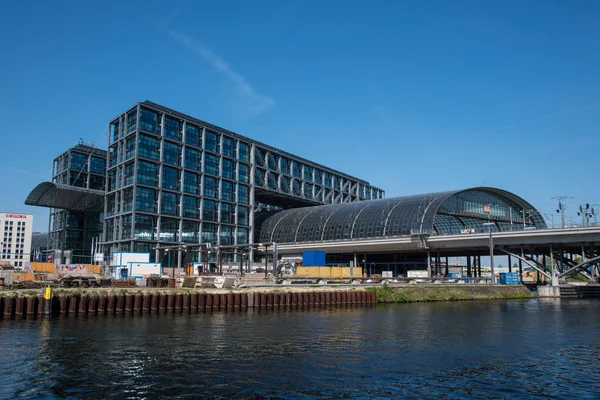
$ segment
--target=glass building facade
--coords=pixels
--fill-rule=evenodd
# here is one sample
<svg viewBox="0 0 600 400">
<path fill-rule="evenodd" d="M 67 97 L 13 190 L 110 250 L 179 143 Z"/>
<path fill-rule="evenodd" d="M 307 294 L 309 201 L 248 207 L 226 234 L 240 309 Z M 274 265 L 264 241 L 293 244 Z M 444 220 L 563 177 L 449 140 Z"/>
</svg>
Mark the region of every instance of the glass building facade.
<svg viewBox="0 0 600 400">
<path fill-rule="evenodd" d="M 414 234 L 445 235 L 491 231 L 496 232 L 515 231 L 533 228 L 547 229 L 542 215 L 523 199 L 509 192 L 493 188 L 474 188 L 471 189 L 368 201 L 348 204 L 319 206 L 282 211 L 264 220 L 260 228 L 260 241 L 267 242 L 290 243 L 409 236 Z"/>
<path fill-rule="evenodd" d="M 136 105 L 110 122 L 103 239 L 105 256 L 117 252 L 150 252 L 153 260 L 157 255 L 153 248 L 181 243 L 210 243 L 214 245 L 240 245 L 253 243 L 255 213 L 265 207 L 281 209 L 323 204 L 336 204 L 384 198 L 384 192 L 364 181 L 312 162 L 151 102 L 143 102 Z M 183 260 L 171 256 L 171 265 L 183 265 Z M 197 254 L 192 253 L 188 262 L 196 261 Z"/>
<path fill-rule="evenodd" d="M 65 210 L 61 209 L 51 208 L 49 226 L 49 248 L 57 250 L 73 250 L 73 262 L 91 262 L 91 248 L 92 238 L 102 236 L 102 227 L 103 217 L 102 212 Z M 52 177 L 52 182 L 57 185 L 70 186 L 101 191 L 105 190 L 107 151 L 82 144 L 77 145 L 58 156 L 53 162 Z"/>
</svg>

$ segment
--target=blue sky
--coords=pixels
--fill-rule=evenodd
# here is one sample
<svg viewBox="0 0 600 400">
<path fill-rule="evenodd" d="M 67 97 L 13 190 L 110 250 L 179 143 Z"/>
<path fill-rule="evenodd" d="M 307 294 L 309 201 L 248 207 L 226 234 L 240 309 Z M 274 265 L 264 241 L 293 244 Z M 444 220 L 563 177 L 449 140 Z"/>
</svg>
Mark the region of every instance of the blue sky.
<svg viewBox="0 0 600 400">
<path fill-rule="evenodd" d="M 600 203 L 598 156 L 600 137 L 600 1 L 260 1 L 256 2 L 134 1 L 71 2 L 19 1 L 0 5 L 0 107 L 2 146 L 0 211 L 34 213 L 36 230 L 46 231 L 48 210 L 23 205 L 28 192 L 39 182 L 50 179 L 52 159 L 81 138 L 107 148 L 107 122 L 137 101 L 150 100 L 364 179 L 381 188 L 389 197 L 485 185 L 502 188 L 520 195 L 545 214 L 556 210 L 555 196 L 569 195 L 567 214 L 577 222 L 576 209 L 580 202 Z"/>
</svg>

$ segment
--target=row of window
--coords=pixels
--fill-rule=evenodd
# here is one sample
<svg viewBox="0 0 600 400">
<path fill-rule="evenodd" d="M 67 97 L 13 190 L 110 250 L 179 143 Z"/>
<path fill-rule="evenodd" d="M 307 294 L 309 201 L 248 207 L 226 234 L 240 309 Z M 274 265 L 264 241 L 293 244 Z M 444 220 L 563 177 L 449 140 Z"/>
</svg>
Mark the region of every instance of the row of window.
<svg viewBox="0 0 600 400">
<path fill-rule="evenodd" d="M 161 124 L 163 115 L 150 109 L 141 108 L 139 130 L 154 135 L 162 135 L 164 138 L 195 147 L 200 148 L 232 158 L 237 158 L 241 161 L 250 162 L 250 146 L 246 143 L 196 125 L 188 122 L 184 124 L 183 120 L 164 115 L 164 125 L 161 133 Z M 132 109 L 127 113 L 125 118 L 120 119 L 111 124 L 111 134 L 112 142 L 116 142 L 119 138 L 135 131 L 137 127 L 137 109 Z"/>
<path fill-rule="evenodd" d="M 181 221 L 181 230 L 179 220 L 160 216 L 160 224 L 157 216 L 153 216 L 141 214 L 136 214 L 133 238 L 141 240 L 194 243 L 208 243 L 224 245 L 233 245 L 237 236 L 237 244 L 248 244 L 249 228 L 195 221 L 187 220 Z M 133 215 L 126 215 L 119 219 L 106 219 L 106 228 L 105 241 L 110 241 L 131 239 Z"/>
<path fill-rule="evenodd" d="M 5 226 L 13 226 L 13 222 L 15 221 L 10 220 L 12 221 L 5 220 Z M 23 226 L 23 228 L 26 224 L 26 222 L 24 221 L 17 221 L 17 226 Z"/>
</svg>

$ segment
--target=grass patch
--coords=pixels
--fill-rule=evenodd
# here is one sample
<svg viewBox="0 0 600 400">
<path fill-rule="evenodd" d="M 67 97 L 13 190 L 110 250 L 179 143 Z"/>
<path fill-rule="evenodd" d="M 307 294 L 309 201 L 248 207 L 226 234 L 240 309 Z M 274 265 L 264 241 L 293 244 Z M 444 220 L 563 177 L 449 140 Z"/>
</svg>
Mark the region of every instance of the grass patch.
<svg viewBox="0 0 600 400">
<path fill-rule="evenodd" d="M 377 302 L 382 303 L 403 303 L 414 302 L 447 301 L 474 300 L 483 299 L 510 299 L 529 298 L 534 296 L 529 291 L 512 288 L 484 287 L 476 287 L 476 288 L 464 286 L 459 287 L 455 286 L 427 286 L 405 287 L 391 287 L 386 284 L 380 287 L 366 288 L 367 291 L 375 291 L 377 294 Z"/>
</svg>

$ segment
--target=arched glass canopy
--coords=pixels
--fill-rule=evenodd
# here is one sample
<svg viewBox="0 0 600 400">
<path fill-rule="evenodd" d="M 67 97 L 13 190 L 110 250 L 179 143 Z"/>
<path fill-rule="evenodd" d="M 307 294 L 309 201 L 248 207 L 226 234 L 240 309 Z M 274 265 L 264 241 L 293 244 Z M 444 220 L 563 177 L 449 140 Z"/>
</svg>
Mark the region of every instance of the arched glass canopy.
<svg viewBox="0 0 600 400">
<path fill-rule="evenodd" d="M 468 232 L 511 231 L 530 229 L 546 229 L 546 225 L 540 213 L 527 202 L 515 194 L 497 188 L 479 187 L 469 189 L 403 197 L 301 208 L 282 211 L 266 219 L 260 229 L 260 241 L 286 243 L 374 238 L 405 236 L 413 234 L 448 235 Z"/>
</svg>

